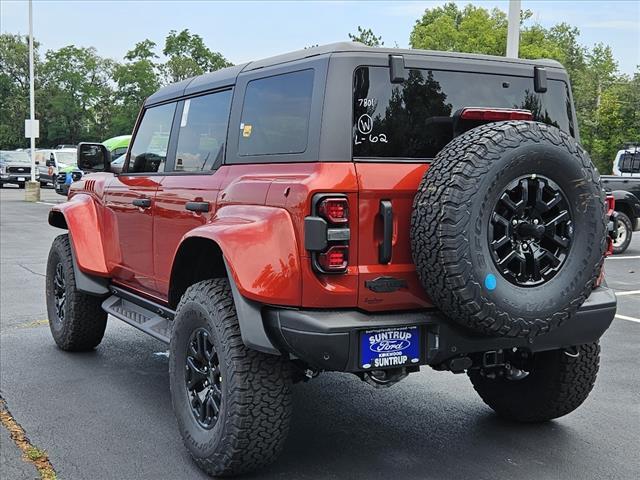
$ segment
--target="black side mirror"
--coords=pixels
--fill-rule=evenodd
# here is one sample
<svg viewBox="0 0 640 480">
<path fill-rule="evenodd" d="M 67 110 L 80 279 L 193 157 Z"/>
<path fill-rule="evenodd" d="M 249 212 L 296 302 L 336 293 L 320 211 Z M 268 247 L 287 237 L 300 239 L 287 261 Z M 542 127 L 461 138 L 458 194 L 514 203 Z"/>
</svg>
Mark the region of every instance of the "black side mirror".
<svg viewBox="0 0 640 480">
<path fill-rule="evenodd" d="M 55 161 L 52 159 L 48 159 L 45 164 L 46 164 L 47 167 L 51 167 L 55 166 Z"/>
<path fill-rule="evenodd" d="M 110 170 L 111 155 L 107 148 L 103 144 L 97 143 L 87 143 L 83 142 L 78 145 L 77 152 L 77 162 L 78 168 L 84 172 L 109 172 Z"/>
</svg>

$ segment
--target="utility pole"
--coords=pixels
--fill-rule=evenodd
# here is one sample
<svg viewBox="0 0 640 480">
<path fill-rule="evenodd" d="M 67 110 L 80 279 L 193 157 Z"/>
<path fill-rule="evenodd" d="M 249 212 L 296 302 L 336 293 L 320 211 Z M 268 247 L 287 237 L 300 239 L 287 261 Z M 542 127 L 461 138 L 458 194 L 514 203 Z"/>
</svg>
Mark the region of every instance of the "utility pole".
<svg viewBox="0 0 640 480">
<path fill-rule="evenodd" d="M 39 123 L 35 118 L 35 98 L 34 75 L 34 52 L 32 0 L 29 0 L 29 62 L 30 96 L 30 119 L 25 122 L 25 135 L 30 138 L 31 174 L 30 182 L 26 183 L 25 200 L 34 202 L 40 200 L 40 184 L 36 180 L 35 138 L 39 136 Z"/>
<path fill-rule="evenodd" d="M 519 48 L 520 18 L 521 0 L 509 0 L 508 24 L 506 57 L 513 58 L 518 58 Z"/>
</svg>

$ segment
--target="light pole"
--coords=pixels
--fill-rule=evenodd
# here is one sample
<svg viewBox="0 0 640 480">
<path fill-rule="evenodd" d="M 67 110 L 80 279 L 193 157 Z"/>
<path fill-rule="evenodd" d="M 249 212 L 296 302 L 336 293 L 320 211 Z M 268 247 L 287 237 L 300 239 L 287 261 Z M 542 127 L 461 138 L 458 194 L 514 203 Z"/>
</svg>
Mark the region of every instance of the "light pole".
<svg viewBox="0 0 640 480">
<path fill-rule="evenodd" d="M 34 52 L 32 0 L 29 0 L 29 69 L 30 91 L 30 119 L 25 122 L 25 135 L 30 138 L 31 172 L 30 182 L 26 183 L 25 196 L 25 200 L 34 202 L 40 200 L 40 184 L 36 180 L 35 140 L 39 133 L 39 123 L 35 118 L 35 99 L 34 76 Z"/>
<path fill-rule="evenodd" d="M 514 58 L 518 58 L 519 48 L 520 11 L 521 9 L 521 0 L 509 0 L 508 24 L 506 57 Z"/>
</svg>

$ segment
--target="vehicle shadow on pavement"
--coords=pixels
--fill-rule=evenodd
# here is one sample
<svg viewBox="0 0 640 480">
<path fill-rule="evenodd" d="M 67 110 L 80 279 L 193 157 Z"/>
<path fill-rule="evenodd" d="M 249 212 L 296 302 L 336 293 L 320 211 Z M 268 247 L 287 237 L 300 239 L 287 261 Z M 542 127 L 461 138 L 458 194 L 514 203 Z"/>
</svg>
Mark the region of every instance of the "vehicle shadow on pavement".
<svg viewBox="0 0 640 480">
<path fill-rule="evenodd" d="M 273 467 L 249 478 L 297 478 L 304 472 L 303 478 L 389 478 L 389 472 L 408 478 L 506 478 L 513 476 L 524 479 L 528 473 L 522 467 L 532 466 L 532 449 L 540 452 L 533 471 L 539 479 L 557 475 L 556 465 L 567 459 L 553 455 L 550 450 L 564 451 L 571 438 L 571 429 L 558 422 L 535 425 L 517 425 L 500 419 L 488 410 L 476 396 L 464 375 L 457 378 L 451 387 L 451 378 L 436 381 L 434 386 L 430 380 L 442 374 L 425 370 L 421 380 L 410 380 L 385 390 L 375 390 L 354 377 L 325 373 L 313 383 L 294 386 L 294 415 L 291 433 L 282 456 Z"/>
</svg>

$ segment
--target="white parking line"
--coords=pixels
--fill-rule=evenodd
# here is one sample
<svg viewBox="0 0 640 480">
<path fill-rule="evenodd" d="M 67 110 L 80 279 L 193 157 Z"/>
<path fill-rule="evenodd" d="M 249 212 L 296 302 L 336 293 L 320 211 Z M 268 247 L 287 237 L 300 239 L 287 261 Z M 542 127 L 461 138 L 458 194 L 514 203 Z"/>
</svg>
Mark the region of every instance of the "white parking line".
<svg viewBox="0 0 640 480">
<path fill-rule="evenodd" d="M 633 259 L 640 259 L 640 255 L 636 255 L 638 256 L 610 256 L 606 257 L 606 259 L 611 260 Z"/>
<path fill-rule="evenodd" d="M 615 317 L 620 319 L 634 322 L 639 323 L 640 323 L 640 319 L 628 316 L 617 314 L 616 313 Z"/>
<path fill-rule="evenodd" d="M 58 203 L 53 203 L 47 202 L 40 201 L 36 202 L 36 203 L 52 206 L 58 205 L 56 204 Z"/>
<path fill-rule="evenodd" d="M 635 290 L 633 291 L 615 291 L 616 296 L 622 296 L 631 295 L 640 294 L 640 290 Z"/>
</svg>

